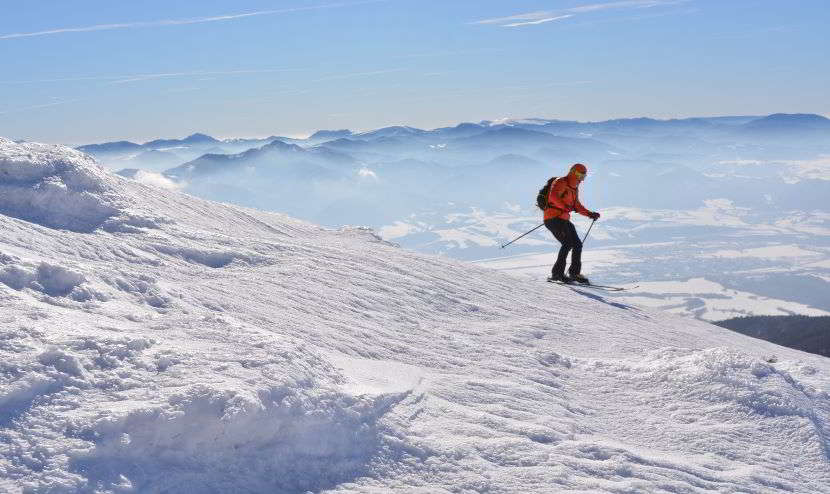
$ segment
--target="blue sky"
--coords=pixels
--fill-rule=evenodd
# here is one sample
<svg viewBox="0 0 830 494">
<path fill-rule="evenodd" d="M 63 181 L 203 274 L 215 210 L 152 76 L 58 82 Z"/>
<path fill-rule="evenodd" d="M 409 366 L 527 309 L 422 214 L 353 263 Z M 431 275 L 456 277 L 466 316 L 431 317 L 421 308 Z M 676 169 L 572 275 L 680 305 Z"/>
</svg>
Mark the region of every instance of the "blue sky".
<svg viewBox="0 0 830 494">
<path fill-rule="evenodd" d="M 347 128 L 361 130 L 400 124 L 428 128 L 486 119 L 534 117 L 590 120 L 642 116 L 661 118 L 803 112 L 830 115 L 830 66 L 828 62 L 830 6 L 826 0 L 618 0 L 614 1 L 530 0 L 498 1 L 366 0 L 110 1 L 0 1 L 0 136 L 72 144 L 128 139 L 141 142 L 158 137 L 180 137 L 198 131 L 221 137 L 303 135 L 318 129 Z"/>
</svg>

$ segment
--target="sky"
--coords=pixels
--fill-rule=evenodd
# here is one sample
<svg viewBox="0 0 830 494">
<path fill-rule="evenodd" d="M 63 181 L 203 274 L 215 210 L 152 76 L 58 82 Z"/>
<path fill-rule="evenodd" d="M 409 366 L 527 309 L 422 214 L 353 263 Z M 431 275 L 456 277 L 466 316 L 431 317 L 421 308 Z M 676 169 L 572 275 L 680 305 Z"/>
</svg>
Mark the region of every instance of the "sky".
<svg viewBox="0 0 830 494">
<path fill-rule="evenodd" d="M 305 136 L 319 129 L 367 130 L 395 124 L 431 128 L 471 121 L 537 117 L 589 121 L 632 117 L 675 118 L 724 115 L 764 115 L 777 112 L 830 114 L 830 66 L 828 62 L 830 7 L 826 0 L 615 0 L 474 0 L 233 0 L 113 2 L 109 0 L 17 0 L 0 2 L 0 136 L 73 145 L 124 139 L 141 142 L 160 137 L 182 137 L 198 131 L 221 137 Z"/>
</svg>

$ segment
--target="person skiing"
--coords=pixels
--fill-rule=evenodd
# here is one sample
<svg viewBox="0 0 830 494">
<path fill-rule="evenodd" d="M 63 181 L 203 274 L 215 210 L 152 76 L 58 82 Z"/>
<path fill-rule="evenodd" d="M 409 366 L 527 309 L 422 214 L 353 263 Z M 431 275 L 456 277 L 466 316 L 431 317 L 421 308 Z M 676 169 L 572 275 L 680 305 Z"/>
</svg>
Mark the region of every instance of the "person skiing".
<svg viewBox="0 0 830 494">
<path fill-rule="evenodd" d="M 556 179 L 550 186 L 547 202 L 547 207 L 544 211 L 544 225 L 561 244 L 557 259 L 552 269 L 550 280 L 568 283 L 573 282 L 588 284 L 589 280 L 581 274 L 581 263 L 582 243 L 570 218 L 570 212 L 573 211 L 595 220 L 599 219 L 600 213 L 587 210 L 580 202 L 578 198 L 578 186 L 584 180 L 587 173 L 587 167 L 579 162 L 571 167 L 567 176 Z M 568 276 L 564 275 L 567 256 L 571 251 L 571 262 Z"/>
</svg>

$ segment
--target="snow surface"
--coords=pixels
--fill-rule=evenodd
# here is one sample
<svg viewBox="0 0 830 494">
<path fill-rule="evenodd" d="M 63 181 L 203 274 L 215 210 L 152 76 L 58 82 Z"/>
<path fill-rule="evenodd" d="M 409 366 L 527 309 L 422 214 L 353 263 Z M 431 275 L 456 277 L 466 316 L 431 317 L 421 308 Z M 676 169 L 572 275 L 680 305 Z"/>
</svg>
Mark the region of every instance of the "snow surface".
<svg viewBox="0 0 830 494">
<path fill-rule="evenodd" d="M 692 312 L 705 320 L 718 321 L 736 317 L 755 315 L 782 316 L 796 314 L 811 316 L 829 316 L 830 312 L 814 308 L 804 304 L 761 296 L 746 292 L 726 288 L 720 284 L 703 278 L 694 278 L 684 281 L 643 282 L 635 289 L 629 291 L 620 297 L 621 301 L 642 306 L 658 308 L 663 310 L 677 313 Z M 652 293 L 661 293 L 660 297 L 655 297 Z"/>
<path fill-rule="evenodd" d="M 830 277 L 828 213 L 786 212 L 787 219 L 764 218 L 767 212 L 736 207 L 729 200 L 710 200 L 701 208 L 693 210 L 654 210 L 620 207 L 603 209 L 603 219 L 592 227 L 583 256 L 583 273 L 592 279 L 611 284 L 639 285 L 635 298 L 627 298 L 631 291 L 614 296 L 622 302 L 659 308 L 709 321 L 714 321 L 747 315 L 781 315 L 785 314 L 826 315 L 830 312 L 830 287 L 822 286 Z M 380 231 L 381 237 L 394 239 L 403 246 L 475 261 L 478 265 L 541 281 L 548 276 L 559 246 L 546 229 L 539 228 L 504 249 L 489 246 L 506 243 L 540 225 L 539 209 L 515 213 L 505 209 L 494 211 L 472 209 L 467 213 L 415 215 Z M 591 221 L 576 215 L 573 220 L 581 236 L 587 232 Z M 663 282 L 684 284 L 688 291 L 667 292 Z M 704 277 L 711 292 L 703 292 L 693 280 Z M 726 218 L 722 224 L 717 218 Z"/>
<path fill-rule="evenodd" d="M 696 321 L 621 303 L 589 290 L 528 281 L 480 266 L 401 250 L 363 227 L 328 230 L 284 216 L 206 201 L 108 174 L 82 153 L 60 147 L 2 140 L 0 144 L 0 427 L 0 491 L 15 493 L 234 492 L 491 492 L 830 492 L 830 361 Z"/>
<path fill-rule="evenodd" d="M 629 289 L 624 292 L 607 295 L 616 302 L 654 308 L 680 315 L 689 315 L 708 321 L 719 321 L 731 318 L 752 315 L 767 315 L 772 316 L 798 314 L 810 316 L 828 316 L 830 312 L 794 301 L 764 296 L 745 291 L 728 288 L 718 282 L 702 277 L 695 277 L 681 280 L 667 281 L 641 281 L 620 284 Z M 555 258 L 555 253 L 527 254 L 476 261 L 478 265 L 504 272 L 521 279 L 538 282 L 549 276 L 550 268 Z M 615 268 L 618 275 L 631 277 L 635 281 L 638 274 L 625 264 L 632 261 L 623 248 L 633 247 L 629 245 L 608 249 L 596 248 L 586 250 L 583 254 L 583 273 L 590 278 L 595 274 Z M 749 257 L 769 259 L 782 256 L 787 260 L 800 257 L 811 259 L 816 253 L 793 246 L 776 246 L 765 248 L 718 251 L 718 257 L 736 259 Z M 807 265 L 818 268 L 830 266 L 819 262 Z M 750 272 L 772 272 L 770 267 Z M 673 243 L 663 243 L 663 247 L 670 247 Z"/>
</svg>

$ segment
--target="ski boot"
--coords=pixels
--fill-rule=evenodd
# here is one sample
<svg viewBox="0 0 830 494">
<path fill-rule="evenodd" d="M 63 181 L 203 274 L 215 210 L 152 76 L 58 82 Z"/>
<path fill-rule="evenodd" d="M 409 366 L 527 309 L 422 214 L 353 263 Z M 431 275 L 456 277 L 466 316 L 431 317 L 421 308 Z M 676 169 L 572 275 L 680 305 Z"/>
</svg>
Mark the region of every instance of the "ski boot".
<svg viewBox="0 0 830 494">
<path fill-rule="evenodd" d="M 590 285 L 590 281 L 584 276 L 580 274 L 571 274 L 569 278 L 571 280 L 574 282 L 587 285 Z"/>
<path fill-rule="evenodd" d="M 552 274 L 546 281 L 553 282 L 569 284 L 573 282 L 573 280 L 569 277 L 563 274 Z"/>
</svg>

